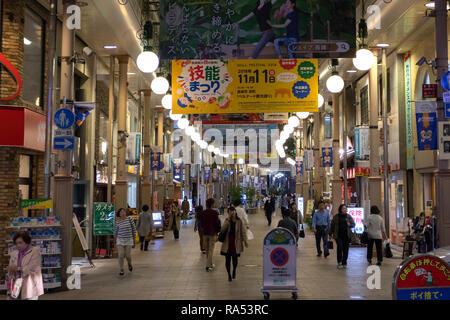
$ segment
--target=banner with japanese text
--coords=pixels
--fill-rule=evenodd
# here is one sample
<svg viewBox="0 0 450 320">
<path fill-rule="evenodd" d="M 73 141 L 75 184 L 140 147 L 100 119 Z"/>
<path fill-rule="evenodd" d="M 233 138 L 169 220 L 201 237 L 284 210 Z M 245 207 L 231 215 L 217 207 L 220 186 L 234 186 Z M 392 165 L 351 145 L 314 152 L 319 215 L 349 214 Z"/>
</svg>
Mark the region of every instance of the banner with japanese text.
<svg viewBox="0 0 450 320">
<path fill-rule="evenodd" d="M 333 148 L 329 147 L 323 147 L 322 150 L 322 161 L 323 167 L 332 167 L 333 165 Z"/>
<path fill-rule="evenodd" d="M 351 58 L 355 56 L 356 48 L 356 9 L 355 0 L 298 0 L 293 2 L 289 0 L 226 0 L 204 1 L 167 0 L 160 2 L 160 27 L 159 38 L 161 59 L 244 59 L 248 58 L 263 59 L 298 57 L 308 54 L 312 57 L 329 58 Z"/>
<path fill-rule="evenodd" d="M 431 150 L 437 150 L 437 143 L 438 139 L 437 134 L 437 115 L 436 110 L 437 110 L 435 101 L 416 101 L 416 118 L 418 146 L 418 151 Z"/>
<path fill-rule="evenodd" d="M 318 112 L 318 63 L 316 59 L 289 59 L 285 60 L 179 60 L 172 61 L 173 113 L 178 114 L 258 113 L 273 112 Z"/>
</svg>

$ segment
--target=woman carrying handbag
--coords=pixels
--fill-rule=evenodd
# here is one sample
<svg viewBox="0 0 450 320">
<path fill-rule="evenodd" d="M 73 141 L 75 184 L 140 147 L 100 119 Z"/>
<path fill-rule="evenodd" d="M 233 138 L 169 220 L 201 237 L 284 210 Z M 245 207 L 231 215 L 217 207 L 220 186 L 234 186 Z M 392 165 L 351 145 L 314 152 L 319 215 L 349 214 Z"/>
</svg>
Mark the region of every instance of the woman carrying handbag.
<svg viewBox="0 0 450 320">
<path fill-rule="evenodd" d="M 10 261 L 7 270 L 7 281 L 8 299 L 27 300 L 38 300 L 38 297 L 44 294 L 43 283 L 41 269 L 41 256 L 39 247 L 33 247 L 31 244 L 31 238 L 27 231 L 20 231 L 14 235 L 13 242 L 17 249 L 11 253 Z"/>
</svg>

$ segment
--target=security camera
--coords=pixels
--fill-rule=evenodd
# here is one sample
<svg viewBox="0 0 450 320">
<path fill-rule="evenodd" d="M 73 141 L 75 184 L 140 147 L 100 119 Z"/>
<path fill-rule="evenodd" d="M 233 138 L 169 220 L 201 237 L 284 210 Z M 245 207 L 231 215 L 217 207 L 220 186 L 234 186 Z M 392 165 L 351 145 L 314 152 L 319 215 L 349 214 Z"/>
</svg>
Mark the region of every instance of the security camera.
<svg viewBox="0 0 450 320">
<path fill-rule="evenodd" d="M 86 46 L 86 47 L 83 48 L 83 53 L 86 57 L 90 57 L 94 52 L 91 48 Z"/>
<path fill-rule="evenodd" d="M 421 66 L 425 63 L 427 63 L 428 65 L 426 57 L 422 56 L 418 62 L 416 64 L 417 66 Z"/>
</svg>

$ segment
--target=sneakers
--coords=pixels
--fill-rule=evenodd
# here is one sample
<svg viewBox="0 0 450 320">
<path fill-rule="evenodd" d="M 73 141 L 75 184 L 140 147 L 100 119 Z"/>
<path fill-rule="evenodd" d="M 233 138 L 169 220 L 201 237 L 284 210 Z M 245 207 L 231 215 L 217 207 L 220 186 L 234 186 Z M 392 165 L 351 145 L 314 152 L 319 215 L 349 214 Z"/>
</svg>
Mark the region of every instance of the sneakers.
<svg viewBox="0 0 450 320">
<path fill-rule="evenodd" d="M 124 274 L 124 271 L 122 269 L 119 274 L 121 276 L 125 275 Z"/>
<path fill-rule="evenodd" d="M 133 269 L 132 265 L 129 265 L 128 268 L 131 273 L 133 270 Z"/>
<path fill-rule="evenodd" d="M 206 269 L 206 272 L 211 272 L 213 269 L 209 267 L 204 268 Z"/>
<path fill-rule="evenodd" d="M 337 268 L 338 269 L 342 269 L 345 267 L 341 264 L 343 263 L 338 263 Z"/>
<path fill-rule="evenodd" d="M 202 250 L 202 252 L 201 250 L 202 254 L 206 254 L 206 250 Z"/>
<path fill-rule="evenodd" d="M 343 264 L 342 266 L 345 270 L 347 268 L 347 264 Z"/>
</svg>

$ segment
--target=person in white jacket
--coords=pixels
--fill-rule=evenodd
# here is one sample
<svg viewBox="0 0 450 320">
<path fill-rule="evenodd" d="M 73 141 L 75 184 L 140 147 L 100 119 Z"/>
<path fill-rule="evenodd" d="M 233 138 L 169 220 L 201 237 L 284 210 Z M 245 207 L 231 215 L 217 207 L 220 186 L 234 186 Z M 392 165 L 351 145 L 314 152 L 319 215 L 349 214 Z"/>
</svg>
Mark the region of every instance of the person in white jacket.
<svg viewBox="0 0 450 320">
<path fill-rule="evenodd" d="M 244 229 L 249 229 L 248 215 L 243 207 L 240 199 L 238 199 L 233 201 L 233 204 L 236 210 L 237 214 L 237 215 L 244 223 Z"/>
<path fill-rule="evenodd" d="M 372 261 L 373 248 L 374 242 L 376 246 L 377 256 L 377 265 L 381 265 L 383 257 L 382 244 L 382 239 L 386 240 L 387 238 L 385 230 L 385 226 L 384 219 L 380 215 L 380 209 L 376 206 L 372 206 L 370 211 L 370 215 L 367 219 L 366 223 L 368 237 L 367 256 L 367 260 L 371 265 Z"/>
</svg>

